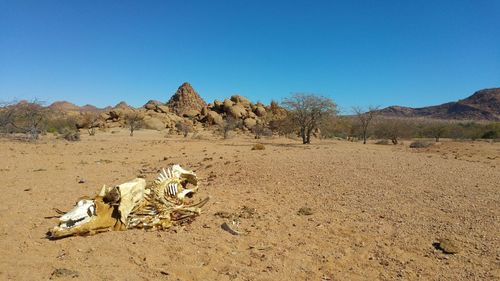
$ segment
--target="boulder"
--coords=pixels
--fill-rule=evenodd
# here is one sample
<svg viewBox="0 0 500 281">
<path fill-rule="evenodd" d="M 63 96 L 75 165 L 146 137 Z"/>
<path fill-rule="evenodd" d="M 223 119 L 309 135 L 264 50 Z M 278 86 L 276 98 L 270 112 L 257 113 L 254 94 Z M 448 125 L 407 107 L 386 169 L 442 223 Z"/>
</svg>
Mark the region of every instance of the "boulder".
<svg viewBox="0 0 500 281">
<path fill-rule="evenodd" d="M 160 130 L 166 129 L 165 128 L 165 124 L 160 120 L 156 118 L 152 117 L 144 120 L 144 124 L 147 129 Z"/>
<path fill-rule="evenodd" d="M 252 103 L 246 98 L 240 95 L 234 95 L 232 96 L 231 97 L 231 101 L 232 101 L 237 104 L 240 104 L 245 107 L 250 107 Z"/>
<path fill-rule="evenodd" d="M 255 119 L 251 118 L 247 118 L 243 121 L 243 125 L 244 124 L 246 128 L 250 129 L 254 127 L 257 123 L 257 121 Z"/>
<path fill-rule="evenodd" d="M 246 116 L 247 115 L 247 111 L 245 109 L 242 105 L 237 104 L 232 106 L 226 111 L 230 116 L 231 116 L 238 119 Z"/>
<path fill-rule="evenodd" d="M 216 112 L 211 110 L 207 112 L 207 120 L 210 125 L 219 125 L 223 124 L 223 118 Z"/>
<path fill-rule="evenodd" d="M 223 103 L 223 109 L 225 112 L 229 112 L 230 108 L 232 107 L 234 103 L 230 100 L 229 99 L 225 99 Z"/>
<path fill-rule="evenodd" d="M 208 108 L 207 107 L 203 107 L 200 114 L 202 115 L 200 116 L 206 116 L 208 112 Z"/>
<path fill-rule="evenodd" d="M 100 114 L 100 118 L 103 120 L 107 120 L 111 118 L 109 114 L 105 112 L 103 112 Z"/>
<path fill-rule="evenodd" d="M 168 106 L 164 105 L 157 105 L 156 107 L 156 111 L 160 113 L 168 113 L 170 112 L 170 108 Z"/>
<path fill-rule="evenodd" d="M 266 115 L 266 110 L 263 106 L 259 105 L 257 106 L 256 107 L 254 111 L 255 113 L 258 117 L 262 117 Z"/>
<path fill-rule="evenodd" d="M 257 116 L 254 112 L 250 111 L 247 110 L 247 114 L 248 118 L 256 118 Z"/>
<path fill-rule="evenodd" d="M 195 109 L 189 109 L 191 110 L 187 110 L 183 112 L 182 116 L 185 117 L 189 118 L 193 118 L 199 115 L 200 115 L 200 111 L 199 111 Z"/>
<path fill-rule="evenodd" d="M 162 104 L 158 101 L 154 100 L 149 100 L 143 107 L 148 110 L 156 110 L 157 106 Z"/>
</svg>

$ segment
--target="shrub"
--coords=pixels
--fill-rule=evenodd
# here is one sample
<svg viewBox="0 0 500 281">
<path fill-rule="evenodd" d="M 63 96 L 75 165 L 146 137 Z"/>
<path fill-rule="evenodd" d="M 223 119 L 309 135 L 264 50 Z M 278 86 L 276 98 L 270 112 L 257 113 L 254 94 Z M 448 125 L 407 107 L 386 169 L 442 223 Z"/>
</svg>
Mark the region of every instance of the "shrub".
<svg viewBox="0 0 500 281">
<path fill-rule="evenodd" d="M 59 118 L 54 118 L 46 120 L 46 131 L 50 133 L 53 133 L 64 134 L 71 131 L 75 131 L 77 127 L 76 126 L 76 122 L 75 118 L 69 117 L 57 117 Z"/>
<path fill-rule="evenodd" d="M 80 141 L 80 134 L 79 132 L 69 131 L 63 134 L 63 138 L 68 141 Z"/>
<path fill-rule="evenodd" d="M 423 141 L 416 141 L 412 142 L 409 146 L 411 148 L 426 148 L 432 146 L 433 144 L 429 142 Z"/>
<path fill-rule="evenodd" d="M 500 137 L 500 134 L 496 131 L 491 130 L 486 132 L 480 137 L 483 139 L 496 139 Z"/>
<path fill-rule="evenodd" d="M 178 121 L 175 126 L 178 131 L 182 133 L 184 137 L 187 137 L 189 133 L 193 131 L 193 125 L 185 121 Z"/>
<path fill-rule="evenodd" d="M 265 146 L 263 144 L 259 143 L 258 143 L 254 145 L 253 144 L 252 150 L 265 150 Z"/>
</svg>

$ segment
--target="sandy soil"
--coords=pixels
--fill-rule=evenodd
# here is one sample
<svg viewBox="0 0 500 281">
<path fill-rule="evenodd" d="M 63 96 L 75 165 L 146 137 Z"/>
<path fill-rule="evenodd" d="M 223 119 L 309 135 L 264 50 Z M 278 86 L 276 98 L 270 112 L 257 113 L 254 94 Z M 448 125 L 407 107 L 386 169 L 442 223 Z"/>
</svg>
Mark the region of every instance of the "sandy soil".
<svg viewBox="0 0 500 281">
<path fill-rule="evenodd" d="M 48 280 L 56 269 L 73 270 L 80 280 L 418 280 L 500 280 L 500 143 L 445 143 L 428 149 L 418 150 L 408 148 L 408 144 L 393 146 L 353 143 L 342 141 L 317 141 L 305 146 L 288 139 L 264 139 L 265 151 L 250 150 L 255 140 L 243 137 L 226 140 L 165 137 L 164 133 L 152 131 L 138 131 L 132 139 L 125 133 L 101 133 L 94 137 L 83 136 L 83 141 L 73 143 L 47 138 L 36 144 L 0 139 L 0 185 L 2 189 L 0 212 L 0 280 Z M 102 184 L 118 184 L 142 174 L 149 180 L 155 177 L 157 170 L 174 163 L 195 170 L 201 179 L 199 198 L 211 197 L 202 214 L 191 225 L 154 232 L 133 230 L 51 241 L 44 238 L 45 232 L 57 223 L 57 218 L 44 219 L 55 214 L 52 208 L 69 210 L 79 197 L 95 195 Z M 451 239 L 461 251 L 453 255 L 445 254 L 432 245 L 442 238 Z M 221 224 L 232 219 L 237 220 L 244 235 L 233 235 L 221 228 Z M 303 207 L 311 208 L 312 214 L 306 215 L 298 210 Z M 72 274 L 64 275 L 57 280 L 72 279 Z"/>
</svg>

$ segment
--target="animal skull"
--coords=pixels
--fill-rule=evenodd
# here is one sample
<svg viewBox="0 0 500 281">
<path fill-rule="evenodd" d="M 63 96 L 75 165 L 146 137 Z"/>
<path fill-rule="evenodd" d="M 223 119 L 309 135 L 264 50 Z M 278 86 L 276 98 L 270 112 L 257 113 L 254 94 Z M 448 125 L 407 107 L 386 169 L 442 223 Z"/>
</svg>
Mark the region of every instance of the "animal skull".
<svg viewBox="0 0 500 281">
<path fill-rule="evenodd" d="M 108 230 L 124 230 L 130 228 L 164 229 L 175 223 L 189 222 L 194 217 L 200 214 L 202 206 L 207 202 L 208 198 L 197 203 L 189 205 L 185 203 L 185 197 L 191 197 L 198 189 L 198 181 L 194 172 L 183 169 L 178 165 L 174 165 L 170 168 L 164 169 L 150 187 L 146 187 L 146 180 L 139 178 L 129 181 L 114 187 L 103 186 L 99 194 L 92 200 L 86 199 L 80 200 L 72 210 L 61 216 L 59 224 L 50 230 L 47 234 L 49 239 L 56 239 L 74 235 L 89 235 Z"/>
</svg>

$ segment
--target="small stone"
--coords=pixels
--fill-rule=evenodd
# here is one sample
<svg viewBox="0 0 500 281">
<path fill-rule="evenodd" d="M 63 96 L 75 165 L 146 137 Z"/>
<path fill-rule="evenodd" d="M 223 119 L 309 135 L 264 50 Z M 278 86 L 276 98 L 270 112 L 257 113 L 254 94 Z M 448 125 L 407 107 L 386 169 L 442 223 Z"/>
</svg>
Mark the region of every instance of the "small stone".
<svg viewBox="0 0 500 281">
<path fill-rule="evenodd" d="M 439 242 L 435 243 L 434 242 L 434 247 L 439 250 L 446 254 L 455 254 L 459 252 L 461 250 L 460 249 L 457 244 L 457 243 L 449 239 L 444 238 L 439 240 Z"/>
<path fill-rule="evenodd" d="M 297 214 L 299 215 L 308 216 L 313 214 L 313 212 L 311 208 L 307 207 L 302 207 L 298 210 Z"/>
<path fill-rule="evenodd" d="M 85 183 L 87 181 L 84 179 L 79 179 L 78 183 L 81 184 Z"/>
</svg>

